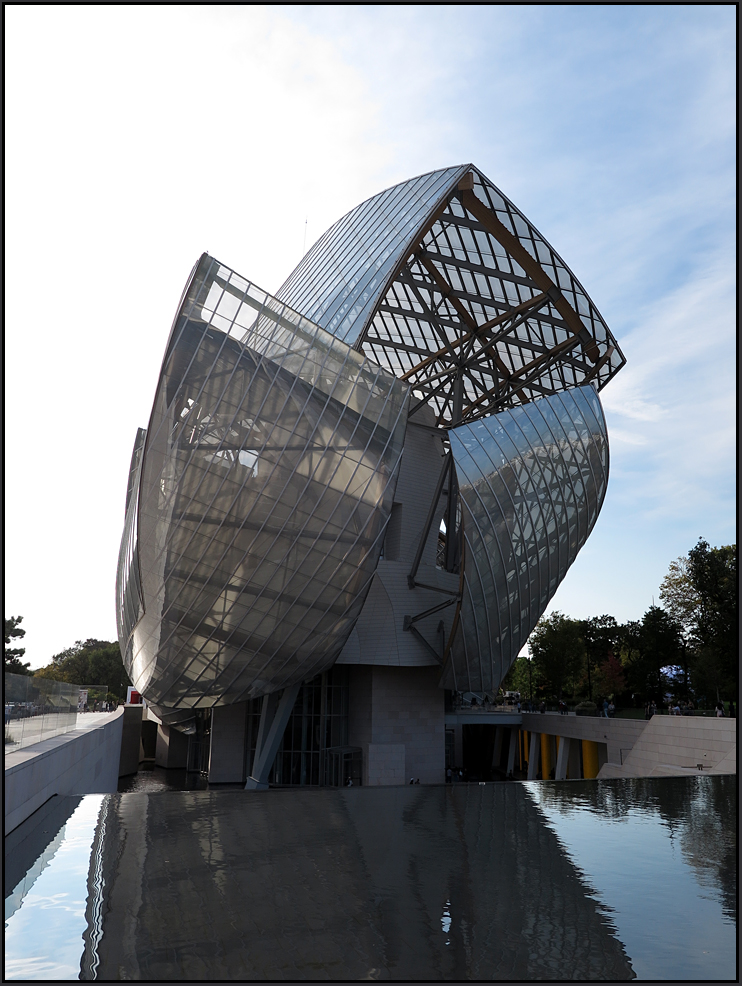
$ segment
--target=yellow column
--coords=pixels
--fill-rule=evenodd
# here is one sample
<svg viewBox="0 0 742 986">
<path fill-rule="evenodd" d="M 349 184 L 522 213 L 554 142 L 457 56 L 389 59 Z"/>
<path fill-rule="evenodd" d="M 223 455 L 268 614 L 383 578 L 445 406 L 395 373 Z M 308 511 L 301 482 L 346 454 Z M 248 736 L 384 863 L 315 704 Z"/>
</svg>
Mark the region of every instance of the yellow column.
<svg viewBox="0 0 742 986">
<path fill-rule="evenodd" d="M 523 741 L 524 759 L 525 763 L 528 764 L 528 731 L 522 730 Z"/>
<path fill-rule="evenodd" d="M 582 740 L 583 768 L 584 779 L 596 778 L 599 770 L 598 763 L 598 754 L 597 743 L 593 741 Z"/>
<path fill-rule="evenodd" d="M 541 733 L 541 775 L 543 780 L 550 779 L 551 763 L 551 746 L 550 742 L 551 738 L 549 734 Z"/>
</svg>

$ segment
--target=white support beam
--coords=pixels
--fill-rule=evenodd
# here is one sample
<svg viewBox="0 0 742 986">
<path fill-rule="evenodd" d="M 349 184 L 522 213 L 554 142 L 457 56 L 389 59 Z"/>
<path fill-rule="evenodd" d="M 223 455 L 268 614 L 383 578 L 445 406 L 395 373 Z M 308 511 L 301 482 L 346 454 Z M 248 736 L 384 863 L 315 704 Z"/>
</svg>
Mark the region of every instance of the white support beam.
<svg viewBox="0 0 742 986">
<path fill-rule="evenodd" d="M 268 778 L 282 738 L 301 686 L 301 683 L 285 688 L 279 700 L 276 694 L 264 696 L 256 746 L 255 757 L 251 774 L 246 781 L 245 790 L 264 790 L 268 788 Z"/>
<path fill-rule="evenodd" d="M 527 780 L 533 780 L 537 779 L 540 753 L 540 741 L 541 737 L 539 733 L 531 732 L 528 765 L 528 769 Z"/>
<path fill-rule="evenodd" d="M 569 762 L 569 758 L 571 741 L 568 737 L 561 736 L 559 739 L 559 746 L 555 774 L 555 780 L 564 780 L 567 776 L 567 770 Z"/>
<path fill-rule="evenodd" d="M 515 765 L 515 759 L 518 741 L 519 727 L 511 727 L 509 731 L 509 745 L 507 767 L 506 776 L 512 777 Z"/>
</svg>

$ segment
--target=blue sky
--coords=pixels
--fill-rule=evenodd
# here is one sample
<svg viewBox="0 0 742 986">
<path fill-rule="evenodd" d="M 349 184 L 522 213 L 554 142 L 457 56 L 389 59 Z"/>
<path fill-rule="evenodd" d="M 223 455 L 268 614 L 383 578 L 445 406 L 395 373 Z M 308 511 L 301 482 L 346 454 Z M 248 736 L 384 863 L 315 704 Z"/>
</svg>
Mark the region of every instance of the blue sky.
<svg viewBox="0 0 742 986">
<path fill-rule="evenodd" d="M 471 160 L 523 210 L 578 275 L 618 339 L 629 363 L 602 393 L 611 438 L 611 477 L 603 514 L 551 605 L 577 617 L 610 613 L 620 620 L 641 618 L 670 563 L 703 536 L 712 544 L 735 542 L 735 9 L 734 5 L 277 6 L 12 6 L 6 9 L 6 614 L 25 616 L 27 658 L 37 667 L 78 638 L 115 638 L 114 585 L 129 459 L 137 426 L 146 425 L 165 342 L 184 282 L 203 249 L 270 291 L 278 287 L 309 245 L 341 214 L 384 187 L 434 168 Z"/>
</svg>

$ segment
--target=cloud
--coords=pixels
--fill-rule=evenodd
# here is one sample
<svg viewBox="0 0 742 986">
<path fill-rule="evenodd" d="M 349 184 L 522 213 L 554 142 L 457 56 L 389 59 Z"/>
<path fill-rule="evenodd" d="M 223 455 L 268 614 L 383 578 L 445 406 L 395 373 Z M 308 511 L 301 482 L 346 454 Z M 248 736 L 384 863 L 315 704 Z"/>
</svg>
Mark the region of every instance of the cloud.
<svg viewBox="0 0 742 986">
<path fill-rule="evenodd" d="M 172 315 L 190 267 L 204 248 L 268 290 L 275 290 L 310 244 L 345 211 L 387 185 L 433 168 L 471 160 L 478 164 L 550 239 L 584 284 L 619 339 L 629 363 L 603 392 L 612 443 L 612 482 L 593 542 L 622 559 L 611 592 L 643 591 L 667 549 L 675 558 L 710 516 L 721 533 L 733 523 L 734 395 L 733 368 L 734 10 L 720 6 L 278 6 L 55 6 L 11 5 L 6 12 L 6 198 L 7 602 L 25 617 L 27 656 L 36 667 L 76 639 L 114 635 L 113 585 L 130 451 L 137 425 L 145 425 Z M 583 554 L 593 587 L 599 584 L 592 538 Z M 640 580 L 632 570 L 628 546 L 647 561 Z"/>
</svg>

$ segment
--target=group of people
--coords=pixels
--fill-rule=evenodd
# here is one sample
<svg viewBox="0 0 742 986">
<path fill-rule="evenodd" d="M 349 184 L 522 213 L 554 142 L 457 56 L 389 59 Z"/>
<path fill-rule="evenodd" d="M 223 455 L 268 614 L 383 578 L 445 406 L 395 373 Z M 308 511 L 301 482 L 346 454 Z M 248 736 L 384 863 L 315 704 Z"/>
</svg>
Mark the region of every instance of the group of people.
<svg viewBox="0 0 742 986">
<path fill-rule="evenodd" d="M 693 715 L 695 711 L 693 703 L 689 700 L 688 702 L 682 701 L 676 701 L 674 705 L 670 701 L 669 713 L 675 715 Z"/>
<path fill-rule="evenodd" d="M 613 718 L 615 715 L 615 705 L 612 699 L 604 698 L 602 706 L 601 716 L 607 718 Z"/>
<path fill-rule="evenodd" d="M 674 700 L 670 699 L 667 703 L 668 710 L 668 714 L 682 716 L 691 716 L 695 714 L 695 707 L 692 700 Z M 657 707 L 656 702 L 652 699 L 648 699 L 644 707 L 645 719 L 651 719 L 657 712 Z M 715 706 L 716 717 L 725 717 L 727 714 L 725 710 L 723 701 L 718 701 Z M 734 701 L 730 699 L 728 717 L 735 717 L 735 708 Z"/>
</svg>

